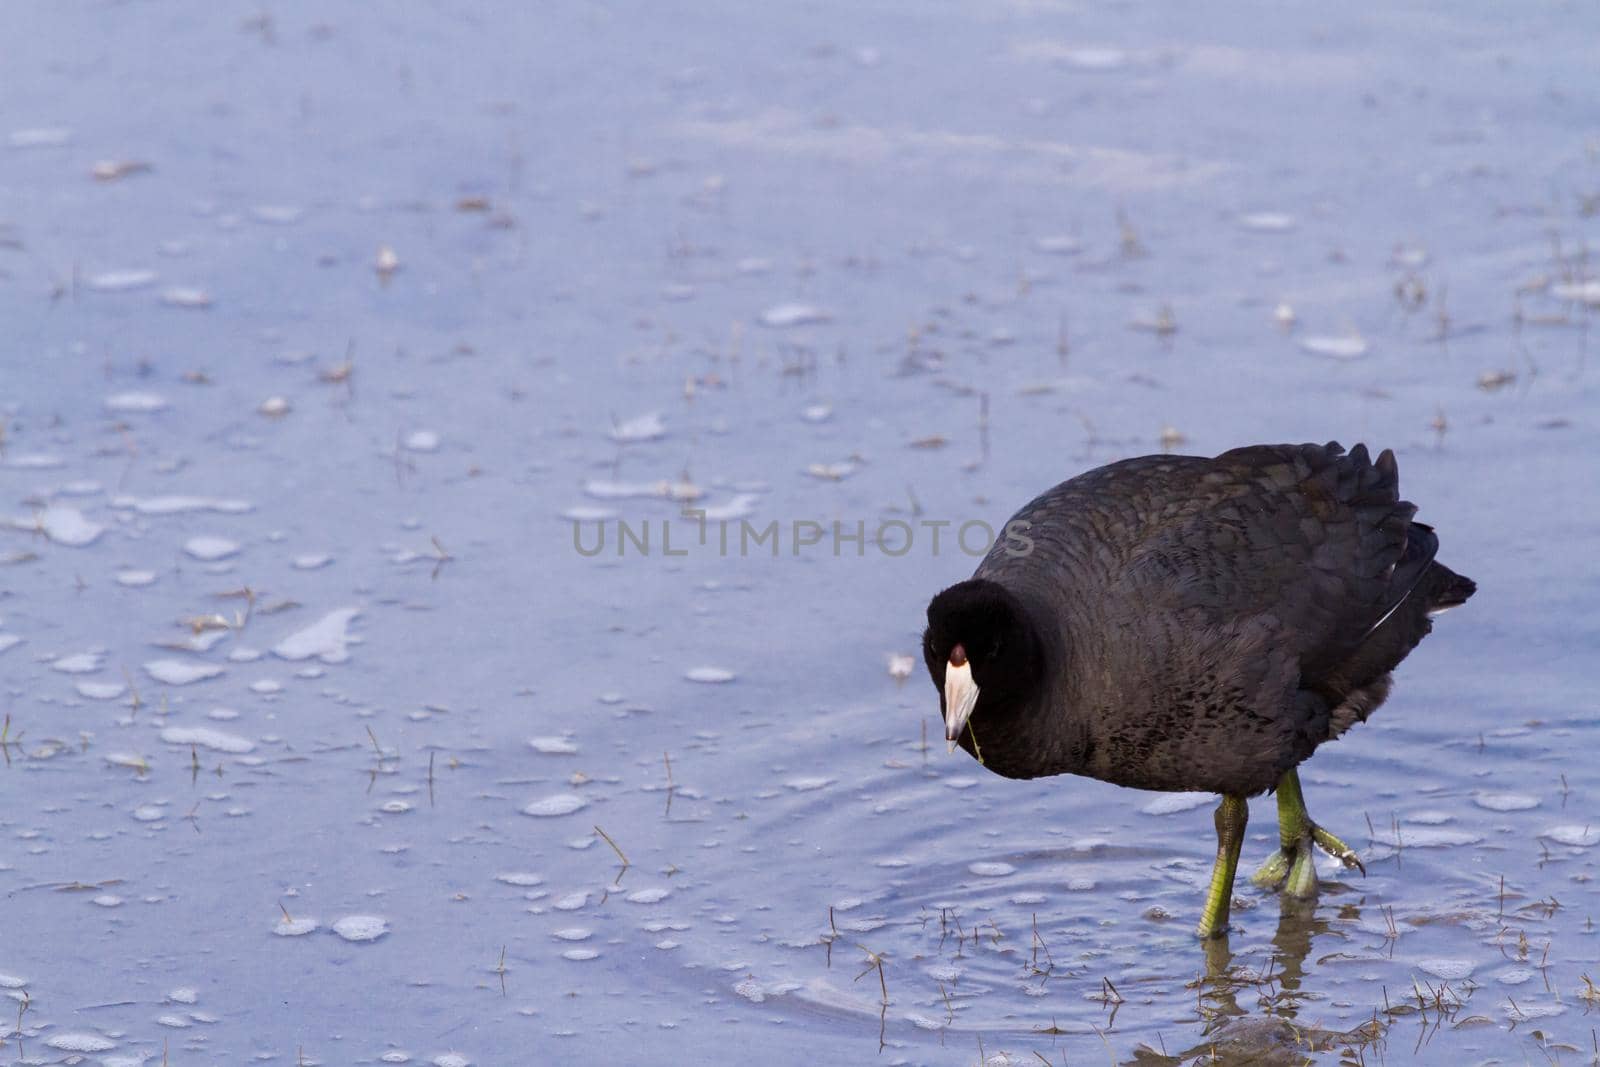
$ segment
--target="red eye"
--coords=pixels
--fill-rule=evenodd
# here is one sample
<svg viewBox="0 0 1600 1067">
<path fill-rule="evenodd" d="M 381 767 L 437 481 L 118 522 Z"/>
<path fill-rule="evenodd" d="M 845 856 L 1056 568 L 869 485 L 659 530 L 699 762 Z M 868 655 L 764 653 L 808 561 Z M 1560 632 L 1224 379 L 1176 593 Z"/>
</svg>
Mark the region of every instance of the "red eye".
<svg viewBox="0 0 1600 1067">
<path fill-rule="evenodd" d="M 949 661 L 950 666 L 961 667 L 967 663 L 967 656 L 966 651 L 963 645 L 957 643 L 950 652 Z"/>
</svg>

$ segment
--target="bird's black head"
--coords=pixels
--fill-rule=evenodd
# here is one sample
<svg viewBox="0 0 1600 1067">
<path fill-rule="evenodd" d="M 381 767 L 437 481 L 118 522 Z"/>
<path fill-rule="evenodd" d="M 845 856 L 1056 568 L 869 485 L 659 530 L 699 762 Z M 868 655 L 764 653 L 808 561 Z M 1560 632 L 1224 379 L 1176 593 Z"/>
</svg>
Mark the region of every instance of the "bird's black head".
<svg viewBox="0 0 1600 1067">
<path fill-rule="evenodd" d="M 933 681 L 941 692 L 947 739 L 957 742 L 966 723 L 976 710 L 999 713 L 1031 693 L 1041 678 L 1043 668 L 1038 634 L 1021 601 L 1004 587 L 987 579 L 972 579 L 943 590 L 928 604 L 928 623 L 923 642 L 924 658 Z"/>
</svg>

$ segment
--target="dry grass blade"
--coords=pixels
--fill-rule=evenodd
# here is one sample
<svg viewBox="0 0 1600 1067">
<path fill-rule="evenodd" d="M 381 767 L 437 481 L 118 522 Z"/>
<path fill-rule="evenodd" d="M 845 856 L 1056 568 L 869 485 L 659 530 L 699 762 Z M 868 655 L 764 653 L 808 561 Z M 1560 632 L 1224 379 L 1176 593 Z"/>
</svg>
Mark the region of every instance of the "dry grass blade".
<svg viewBox="0 0 1600 1067">
<path fill-rule="evenodd" d="M 613 839 L 598 825 L 594 825 L 593 829 L 612 849 L 620 859 L 622 865 L 615 878 L 613 884 L 618 886 L 627 869 L 631 868 L 631 862 Z"/>
</svg>

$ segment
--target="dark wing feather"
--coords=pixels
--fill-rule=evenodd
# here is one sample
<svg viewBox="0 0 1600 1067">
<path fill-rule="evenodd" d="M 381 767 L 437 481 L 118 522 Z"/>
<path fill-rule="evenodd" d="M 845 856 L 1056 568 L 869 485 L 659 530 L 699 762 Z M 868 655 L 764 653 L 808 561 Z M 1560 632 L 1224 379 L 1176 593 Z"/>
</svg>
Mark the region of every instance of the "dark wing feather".
<svg viewBox="0 0 1600 1067">
<path fill-rule="evenodd" d="M 1364 639 L 1401 602 L 1426 572 L 1434 543 L 1430 532 L 1411 549 L 1414 506 L 1398 497 L 1398 469 L 1392 452 L 1384 451 L 1374 463 L 1362 444 L 1347 454 L 1336 442 L 1325 445 L 1255 446 L 1228 451 L 1212 461 L 1180 513 L 1163 517 L 1125 571 L 1131 593 L 1215 626 L 1230 626 L 1252 618 L 1263 621 L 1278 635 L 1277 649 L 1298 661 L 1303 676 L 1314 678 L 1345 661 Z"/>
</svg>

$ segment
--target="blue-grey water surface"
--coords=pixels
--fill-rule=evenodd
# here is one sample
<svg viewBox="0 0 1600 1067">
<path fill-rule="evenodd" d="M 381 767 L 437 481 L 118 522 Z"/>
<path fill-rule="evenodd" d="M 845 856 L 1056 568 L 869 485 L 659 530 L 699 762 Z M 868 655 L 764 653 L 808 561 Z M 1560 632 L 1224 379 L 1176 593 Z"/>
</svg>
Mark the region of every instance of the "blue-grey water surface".
<svg viewBox="0 0 1600 1067">
<path fill-rule="evenodd" d="M 289 1064 L 1194 1062 L 1591 1063 L 1600 1026 L 1595 669 L 1599 654 L 1593 310 L 1600 305 L 1597 14 L 1585 4 L 1427 6 L 828 3 L 798 5 L 10 3 L 0 10 L 0 823 L 0 1062 Z M 1480 591 L 1407 661 L 1389 705 L 1303 770 L 1311 811 L 1363 852 L 1365 878 L 1328 865 L 1316 907 L 1289 907 L 1240 881 L 1233 937 L 1208 953 L 1191 935 L 1214 847 L 1209 798 L 1137 793 L 1082 779 L 1005 782 L 943 746 L 917 644 L 926 599 L 975 565 L 958 540 L 1075 472 L 1128 455 L 1331 438 L 1398 450 L 1404 491 Z M 1276 843 L 1271 799 L 1257 800 L 1244 858 L 1252 868 Z"/>
</svg>

